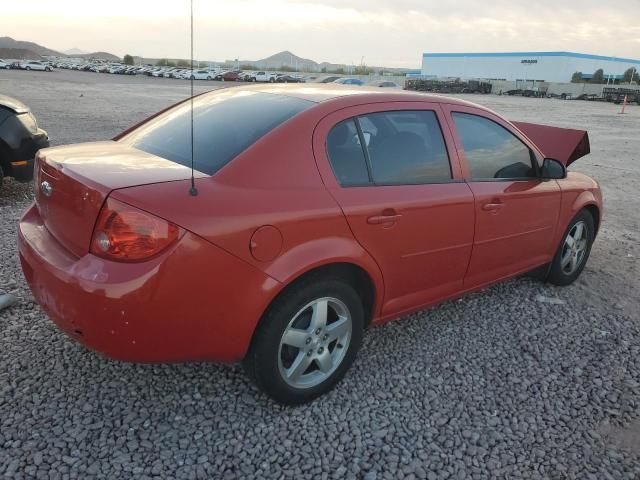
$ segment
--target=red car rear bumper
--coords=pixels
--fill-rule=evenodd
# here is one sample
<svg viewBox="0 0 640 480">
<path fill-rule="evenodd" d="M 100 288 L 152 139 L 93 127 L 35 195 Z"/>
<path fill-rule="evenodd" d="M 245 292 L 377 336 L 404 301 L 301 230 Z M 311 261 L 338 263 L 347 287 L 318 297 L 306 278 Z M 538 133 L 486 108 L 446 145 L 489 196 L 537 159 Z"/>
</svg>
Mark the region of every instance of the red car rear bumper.
<svg viewBox="0 0 640 480">
<path fill-rule="evenodd" d="M 32 206 L 21 219 L 18 235 L 20 257 L 23 271 L 36 300 L 55 323 L 70 336 L 87 347 L 115 359 L 139 362 L 168 362 L 201 360 L 236 361 L 245 355 L 256 325 L 265 308 L 280 288 L 280 284 L 257 269 L 188 232 L 175 246 L 147 262 L 135 263 L 112 262 L 89 254 L 79 258 L 70 253 L 45 229 L 36 207 Z"/>
</svg>

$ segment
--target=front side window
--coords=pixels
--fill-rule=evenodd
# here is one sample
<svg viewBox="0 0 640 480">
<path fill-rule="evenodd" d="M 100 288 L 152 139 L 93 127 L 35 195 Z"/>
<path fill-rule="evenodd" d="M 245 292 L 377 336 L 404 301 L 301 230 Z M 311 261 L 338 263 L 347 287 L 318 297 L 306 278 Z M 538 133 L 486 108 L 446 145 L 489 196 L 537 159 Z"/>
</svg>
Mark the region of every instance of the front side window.
<svg viewBox="0 0 640 480">
<path fill-rule="evenodd" d="M 472 179 L 477 180 L 502 179 L 524 179 L 533 178 L 537 176 L 534 166 L 534 156 L 530 149 L 507 129 L 487 118 L 477 115 L 457 112 L 453 112 L 452 116 L 463 145 L 466 159 L 469 166 Z"/>
<path fill-rule="evenodd" d="M 195 169 L 208 175 L 212 175 L 264 135 L 297 114 L 314 105 L 312 102 L 292 97 L 235 89 L 221 90 L 197 97 L 193 99 L 194 151 L 194 163 Z M 191 123 L 190 102 L 184 102 L 139 127 L 124 137 L 121 141 L 130 146 L 186 166 L 191 165 Z"/>
</svg>

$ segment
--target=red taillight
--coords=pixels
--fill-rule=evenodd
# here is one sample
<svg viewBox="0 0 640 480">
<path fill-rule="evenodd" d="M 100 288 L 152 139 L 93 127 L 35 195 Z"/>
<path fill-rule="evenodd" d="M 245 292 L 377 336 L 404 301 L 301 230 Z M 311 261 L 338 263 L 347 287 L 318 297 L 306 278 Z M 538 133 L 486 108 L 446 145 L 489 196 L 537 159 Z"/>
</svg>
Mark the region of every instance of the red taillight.
<svg viewBox="0 0 640 480">
<path fill-rule="evenodd" d="M 181 231 L 179 227 L 165 220 L 114 199 L 108 198 L 99 214 L 93 234 L 90 251 L 94 254 L 112 260 L 131 262 L 145 260 L 159 253 L 173 243 L 179 238 Z"/>
</svg>

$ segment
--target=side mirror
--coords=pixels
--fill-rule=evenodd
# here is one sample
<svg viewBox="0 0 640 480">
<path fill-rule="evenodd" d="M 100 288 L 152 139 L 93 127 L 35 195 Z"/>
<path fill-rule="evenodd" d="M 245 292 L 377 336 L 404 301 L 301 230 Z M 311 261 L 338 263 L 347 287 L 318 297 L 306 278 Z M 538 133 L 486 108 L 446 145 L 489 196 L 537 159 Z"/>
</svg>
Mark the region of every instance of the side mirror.
<svg viewBox="0 0 640 480">
<path fill-rule="evenodd" d="M 541 179 L 564 179 L 567 175 L 567 171 L 565 165 L 559 161 L 555 159 L 551 158 L 544 158 L 543 165 L 541 171 Z"/>
</svg>

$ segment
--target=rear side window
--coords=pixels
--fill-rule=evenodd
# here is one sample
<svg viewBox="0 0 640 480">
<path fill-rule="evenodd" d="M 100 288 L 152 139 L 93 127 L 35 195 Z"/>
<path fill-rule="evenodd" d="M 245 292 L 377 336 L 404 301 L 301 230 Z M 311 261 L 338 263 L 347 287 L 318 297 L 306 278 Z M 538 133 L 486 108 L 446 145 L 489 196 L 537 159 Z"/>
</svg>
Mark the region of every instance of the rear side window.
<svg viewBox="0 0 640 480">
<path fill-rule="evenodd" d="M 466 113 L 454 112 L 452 115 L 458 132 L 461 139 L 472 178 L 476 180 L 499 179 L 525 179 L 536 177 L 536 172 L 533 161 L 534 157 L 530 149 L 507 129 L 487 118 L 480 116 Z"/>
<path fill-rule="evenodd" d="M 404 185 L 445 182 L 452 179 L 450 163 L 444 140 L 436 114 L 432 111 L 390 111 L 365 115 L 341 122 L 332 129 L 327 140 L 328 155 L 338 180 L 342 186 L 349 186 L 370 184 L 381 185 Z"/>
<path fill-rule="evenodd" d="M 361 117 L 361 123 L 373 179 L 376 184 L 392 185 L 397 184 L 419 184 L 446 181 L 452 178 L 449 159 L 444 140 L 435 112 L 431 111 L 392 111 L 371 114 Z"/>
<path fill-rule="evenodd" d="M 195 170 L 212 175 L 260 138 L 295 115 L 312 106 L 312 102 L 296 98 L 266 93 L 245 91 L 238 89 L 227 89 L 195 98 L 193 123 L 194 127 L 194 158 Z M 133 147 L 186 166 L 191 166 L 191 125 L 190 102 L 185 102 L 141 126 L 123 138 L 122 142 Z"/>
</svg>

